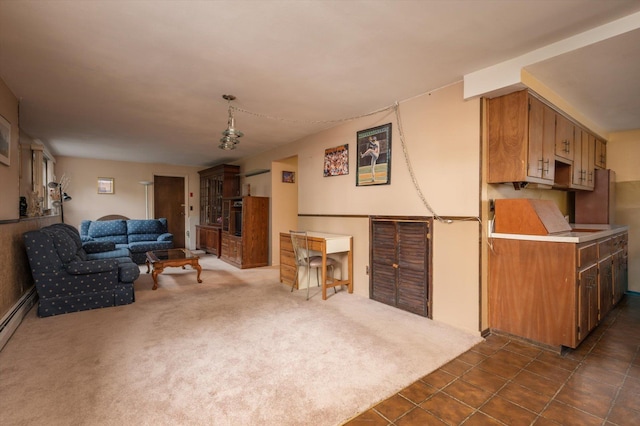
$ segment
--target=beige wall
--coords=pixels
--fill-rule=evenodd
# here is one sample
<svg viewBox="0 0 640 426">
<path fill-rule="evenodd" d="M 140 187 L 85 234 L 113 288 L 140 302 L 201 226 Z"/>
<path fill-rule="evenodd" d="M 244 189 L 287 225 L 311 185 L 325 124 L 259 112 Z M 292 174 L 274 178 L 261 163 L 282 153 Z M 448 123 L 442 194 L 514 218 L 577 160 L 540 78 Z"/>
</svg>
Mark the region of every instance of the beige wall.
<svg viewBox="0 0 640 426">
<path fill-rule="evenodd" d="M 2 189 L 0 192 L 0 220 L 11 220 L 19 218 L 19 174 L 20 170 L 19 151 L 19 145 L 18 100 L 0 78 L 0 115 L 11 124 L 11 138 L 9 150 L 9 158 L 10 166 L 0 162 L 0 182 L 2 182 Z"/>
<path fill-rule="evenodd" d="M 612 133 L 607 145 L 607 166 L 616 171 L 616 223 L 629 225 L 629 260 L 628 264 L 629 274 L 629 290 L 640 293 L 640 167 L 638 167 L 638 159 L 640 159 L 640 129 L 626 132 Z"/>
<path fill-rule="evenodd" d="M 188 199 L 186 203 L 185 230 L 189 230 L 190 238 L 184 237 L 188 247 L 195 248 L 195 227 L 199 222 L 199 168 L 161 164 L 140 163 L 100 160 L 70 157 L 56 157 L 56 178 L 60 179 L 63 174 L 70 179 L 67 192 L 73 199 L 64 205 L 64 218 L 66 223 L 79 227 L 81 221 L 85 219 L 94 220 L 106 215 L 117 214 L 132 218 L 145 218 L 145 188 L 139 181 L 153 181 L 155 175 L 185 177 L 185 194 Z M 98 176 L 114 178 L 115 194 L 97 194 L 97 180 Z M 149 215 L 153 218 L 153 186 L 149 186 Z M 189 210 L 187 206 L 193 206 L 193 210 Z M 189 197 L 191 192 L 194 197 Z"/>
<path fill-rule="evenodd" d="M 270 219 L 271 217 L 271 265 L 280 265 L 279 254 L 280 249 L 279 236 L 279 232 L 286 232 L 289 230 L 296 229 L 298 222 L 297 214 L 298 208 L 298 157 L 291 157 L 278 161 L 272 162 L 271 179 L 271 185 L 272 191 Z M 286 183 L 282 182 L 282 171 L 290 171 L 294 172 L 296 178 L 294 183 Z"/>
<path fill-rule="evenodd" d="M 298 212 L 297 228 L 354 236 L 354 292 L 361 297 L 369 296 L 369 278 L 365 270 L 369 263 L 369 228 L 368 215 L 405 215 L 432 216 L 418 195 L 409 172 L 394 111 L 386 111 L 370 117 L 358 119 L 324 131 L 283 147 L 238 162 L 244 171 L 259 168 L 272 168 L 272 164 L 297 155 Z M 463 101 L 462 82 L 400 104 L 400 115 L 409 160 L 414 170 L 416 180 L 427 201 L 439 216 L 478 216 L 480 191 L 480 100 Z M 476 220 L 434 225 L 433 302 L 435 319 L 472 331 L 479 331 L 479 225 Z M 392 160 L 390 185 L 359 187 L 355 186 L 356 144 L 356 131 L 392 122 Z M 323 177 L 324 150 L 343 144 L 349 144 L 350 173 L 344 176 Z M 290 225 L 273 223 L 271 246 L 275 254 L 274 236 L 290 229 Z M 273 168 L 271 180 L 278 181 L 281 169 Z"/>
</svg>

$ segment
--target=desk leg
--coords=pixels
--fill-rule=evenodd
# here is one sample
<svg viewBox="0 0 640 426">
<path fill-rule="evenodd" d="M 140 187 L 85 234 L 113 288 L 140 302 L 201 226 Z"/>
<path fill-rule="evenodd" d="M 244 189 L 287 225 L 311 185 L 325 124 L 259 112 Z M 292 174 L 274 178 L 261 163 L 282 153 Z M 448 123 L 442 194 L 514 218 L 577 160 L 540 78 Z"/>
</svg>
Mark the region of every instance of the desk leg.
<svg viewBox="0 0 640 426">
<path fill-rule="evenodd" d="M 348 287 L 348 291 L 349 293 L 353 293 L 353 237 L 351 237 L 350 240 L 350 249 L 348 255 L 348 278 L 349 282 Z"/>
<path fill-rule="evenodd" d="M 326 248 L 323 244 L 322 257 L 322 270 L 321 277 L 322 283 L 321 281 L 322 289 L 322 299 L 325 300 L 327 299 L 326 290 L 326 267 L 327 259 Z"/>
</svg>

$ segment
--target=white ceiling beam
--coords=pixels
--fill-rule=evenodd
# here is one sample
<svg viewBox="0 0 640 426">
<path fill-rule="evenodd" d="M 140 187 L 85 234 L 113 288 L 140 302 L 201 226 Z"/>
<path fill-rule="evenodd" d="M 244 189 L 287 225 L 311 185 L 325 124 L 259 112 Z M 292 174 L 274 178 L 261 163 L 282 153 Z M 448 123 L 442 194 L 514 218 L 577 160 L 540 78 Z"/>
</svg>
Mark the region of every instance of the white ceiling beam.
<svg viewBox="0 0 640 426">
<path fill-rule="evenodd" d="M 483 69 L 471 73 L 464 76 L 464 98 L 468 99 L 480 96 L 496 96 L 523 86 L 521 75 L 521 70 L 525 67 L 608 39 L 640 28 L 640 11 L 622 18 L 532 51 L 525 54 Z"/>
</svg>

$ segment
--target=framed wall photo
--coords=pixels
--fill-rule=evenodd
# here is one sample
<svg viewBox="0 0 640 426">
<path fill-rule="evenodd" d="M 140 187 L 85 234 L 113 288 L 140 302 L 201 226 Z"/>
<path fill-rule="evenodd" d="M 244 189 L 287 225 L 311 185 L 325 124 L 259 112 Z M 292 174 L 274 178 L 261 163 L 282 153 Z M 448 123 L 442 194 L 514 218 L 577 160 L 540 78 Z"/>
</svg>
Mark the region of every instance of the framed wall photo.
<svg viewBox="0 0 640 426">
<path fill-rule="evenodd" d="M 0 162 L 8 166 L 10 165 L 10 159 L 11 137 L 11 126 L 10 122 L 0 115 Z"/>
<path fill-rule="evenodd" d="M 295 183 L 295 172 L 291 171 L 283 171 L 282 174 L 282 182 L 285 183 Z"/>
<path fill-rule="evenodd" d="M 114 194 L 114 178 L 109 178 L 99 177 L 97 183 L 97 190 L 98 194 Z"/>
<path fill-rule="evenodd" d="M 336 147 L 327 149 L 325 150 L 324 165 L 324 169 L 323 173 L 324 177 L 345 175 L 349 175 L 349 159 L 348 144 L 344 144 Z"/>
<path fill-rule="evenodd" d="M 357 157 L 356 186 L 360 186 L 381 185 L 390 184 L 391 164 L 391 138 L 392 124 L 387 124 L 357 132 Z"/>
</svg>

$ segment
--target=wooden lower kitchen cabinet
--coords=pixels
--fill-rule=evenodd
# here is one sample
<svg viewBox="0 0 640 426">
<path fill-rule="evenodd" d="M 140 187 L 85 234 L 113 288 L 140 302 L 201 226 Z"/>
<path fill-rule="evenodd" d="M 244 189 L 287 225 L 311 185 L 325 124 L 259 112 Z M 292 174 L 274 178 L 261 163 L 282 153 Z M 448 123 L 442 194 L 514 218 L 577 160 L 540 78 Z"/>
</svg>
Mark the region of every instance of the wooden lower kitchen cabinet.
<svg viewBox="0 0 640 426">
<path fill-rule="evenodd" d="M 626 272 L 624 243 L 627 232 L 581 243 L 492 238 L 489 272 L 489 319 L 491 331 L 502 332 L 537 342 L 559 349 L 563 347 L 576 348 L 620 299 L 626 290 Z"/>
</svg>

